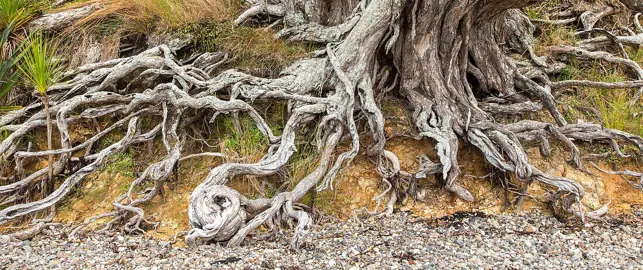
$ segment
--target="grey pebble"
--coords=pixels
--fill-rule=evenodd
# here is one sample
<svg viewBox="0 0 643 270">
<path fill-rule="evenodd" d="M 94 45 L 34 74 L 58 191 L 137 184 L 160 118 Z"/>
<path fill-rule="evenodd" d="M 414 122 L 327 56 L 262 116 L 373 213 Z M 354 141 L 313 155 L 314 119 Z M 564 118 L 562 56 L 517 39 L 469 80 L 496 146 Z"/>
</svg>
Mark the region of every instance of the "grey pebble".
<svg viewBox="0 0 643 270">
<path fill-rule="evenodd" d="M 261 240 L 261 232 L 249 237 L 240 247 L 226 248 L 215 244 L 189 248 L 170 247 L 168 241 L 160 241 L 144 236 L 123 235 L 112 232 L 108 234 L 90 233 L 83 239 L 62 237 L 71 227 L 52 227 L 32 240 L 14 243 L 0 237 L 0 268 L 15 269 L 77 269 L 81 268 L 118 269 L 201 269 L 205 268 L 226 269 L 415 269 L 504 269 L 509 268 L 554 269 L 562 268 L 579 269 L 643 269 L 643 209 L 635 207 L 635 214 L 624 223 L 598 223 L 592 228 L 575 227 L 564 224 L 552 217 L 537 213 L 522 213 L 507 215 L 468 218 L 439 225 L 400 213 L 388 218 L 381 219 L 370 217 L 319 224 L 311 232 L 302 250 L 297 253 L 289 250 L 290 231 L 284 230 L 274 243 Z"/>
</svg>

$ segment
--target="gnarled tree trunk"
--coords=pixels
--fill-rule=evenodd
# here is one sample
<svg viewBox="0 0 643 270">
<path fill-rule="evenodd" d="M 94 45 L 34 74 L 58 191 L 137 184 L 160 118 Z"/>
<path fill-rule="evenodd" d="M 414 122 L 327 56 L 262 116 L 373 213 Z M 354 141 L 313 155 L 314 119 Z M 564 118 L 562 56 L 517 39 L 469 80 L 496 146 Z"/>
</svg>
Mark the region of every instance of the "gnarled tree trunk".
<svg viewBox="0 0 643 270">
<path fill-rule="evenodd" d="M 73 79 L 52 89 L 58 103 L 50 109 L 56 112 L 60 134 L 67 134 L 68 113 L 79 107 L 88 108 L 79 117 L 93 118 L 114 113 L 126 115 L 107 130 L 128 124 L 128 134 L 120 141 L 96 153 L 84 156 L 89 161 L 70 174 L 61 187 L 40 201 L 15 204 L 0 210 L 0 224 L 45 208 L 56 203 L 87 175 L 99 168 L 108 157 L 137 142 L 149 140 L 161 133 L 167 154 L 163 160 L 150 165 L 125 194 L 115 201 L 110 226 L 123 223 L 127 232 L 138 232 L 145 213 L 136 206 L 152 199 L 175 172 L 186 137 L 183 128 L 196 120 L 188 112 L 199 111 L 215 115 L 222 113 L 248 113 L 270 143 L 270 151 L 257 163 L 226 163 L 214 168 L 192 194 L 188 214 L 193 229 L 186 236 L 186 243 L 195 244 L 211 241 L 227 242 L 229 247 L 240 244 L 249 232 L 263 224 L 277 232 L 283 219 L 298 221 L 292 245 L 295 250 L 299 247 L 313 224 L 310 217 L 295 205 L 310 189 L 334 188 L 343 171 L 360 151 L 360 139 L 355 115 L 365 116 L 373 143 L 363 152 L 377 160 L 377 171 L 388 188 L 378 199 L 389 193 L 384 214 L 392 213 L 396 201 L 411 189 L 402 187 L 421 178 L 436 176 L 447 189 L 465 201 L 475 200 L 471 193 L 459 185 L 458 145 L 467 144 L 478 148 L 490 164 L 502 172 L 513 173 L 522 182 L 538 181 L 556 188 L 567 210 L 582 217 L 596 217 L 606 209 L 586 214 L 580 202 L 584 189 L 572 179 L 548 175 L 532 165 L 522 147 L 522 143 L 540 143 L 543 154 L 549 154 L 549 139 L 559 140 L 570 150 L 574 166 L 582 166 L 576 141 L 594 141 L 608 143 L 620 154 L 617 141 L 631 143 L 643 151 L 643 138 L 630 134 L 588 123 L 570 124 L 558 112 L 551 89 L 565 84 L 598 83 L 573 81 L 552 83 L 546 73 L 548 64 L 536 57 L 531 47 L 533 25 L 518 8 L 540 1 L 496 0 L 334 0 L 322 1 L 281 0 L 257 2 L 235 21 L 240 24 L 261 15 L 283 17 L 285 25 L 277 37 L 314 42 L 321 47 L 315 56 L 292 64 L 276 79 L 257 78 L 231 69 L 211 78 L 209 72 L 226 60 L 219 54 L 206 53 L 194 60 L 180 64 L 173 55 L 185 45 L 178 43 L 152 48 L 136 56 L 81 67 L 72 73 Z M 318 125 L 316 141 L 320 154 L 319 166 L 289 191 L 267 198 L 251 200 L 225 185 L 232 178 L 245 175 L 265 176 L 276 173 L 286 165 L 296 149 L 295 140 L 298 128 L 310 122 Z M 414 172 L 402 171 L 396 155 L 386 149 L 385 122 L 377 101 L 392 91 L 407 99 L 419 136 L 435 141 L 439 160 L 435 161 L 420 156 L 421 166 Z M 88 147 L 109 131 L 101 132 L 79 146 L 40 152 L 10 151 L 19 138 L 42 123 L 43 113 L 36 114 L 14 126 L 6 125 L 21 120 L 20 112 L 0 118 L 0 124 L 14 131 L 0 146 L 5 158 L 14 158 L 19 169 L 23 158 L 64 154 Z M 292 104 L 284 130 L 280 136 L 275 136 L 262 116 L 248 103 L 256 99 L 285 100 Z M 510 125 L 494 122 L 492 114 L 539 111 L 544 107 L 556 123 L 525 120 Z M 39 171 L 0 188 L 0 195 L 14 193 L 45 174 Z M 144 115 L 162 119 L 158 126 L 140 135 L 137 120 Z M 511 51 L 525 53 L 532 65 L 519 65 L 507 53 Z M 144 195 L 136 197 L 132 190 L 147 183 L 154 183 Z M 640 81 L 601 85 L 605 87 L 642 86 Z M 351 147 L 346 152 L 336 153 L 343 137 Z M 72 161 L 62 157 L 55 165 L 59 168 Z M 124 80 L 130 80 L 124 89 L 117 89 Z M 39 108 L 35 105 L 24 109 L 22 113 Z M 606 40 L 596 40 L 595 47 Z"/>
</svg>

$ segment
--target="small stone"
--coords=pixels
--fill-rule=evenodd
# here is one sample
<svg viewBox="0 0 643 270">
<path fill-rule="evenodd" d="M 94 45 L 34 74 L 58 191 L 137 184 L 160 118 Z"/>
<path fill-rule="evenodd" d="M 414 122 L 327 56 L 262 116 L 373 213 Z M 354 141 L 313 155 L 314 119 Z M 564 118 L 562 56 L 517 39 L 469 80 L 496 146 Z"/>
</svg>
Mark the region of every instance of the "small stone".
<svg viewBox="0 0 643 270">
<path fill-rule="evenodd" d="M 527 225 L 524 230 L 525 232 L 530 233 L 535 233 L 537 232 L 537 228 L 536 227 L 531 225 Z"/>
<path fill-rule="evenodd" d="M 11 242 L 11 240 L 10 236 L 6 235 L 0 235 L 0 244 L 7 244 Z"/>
</svg>

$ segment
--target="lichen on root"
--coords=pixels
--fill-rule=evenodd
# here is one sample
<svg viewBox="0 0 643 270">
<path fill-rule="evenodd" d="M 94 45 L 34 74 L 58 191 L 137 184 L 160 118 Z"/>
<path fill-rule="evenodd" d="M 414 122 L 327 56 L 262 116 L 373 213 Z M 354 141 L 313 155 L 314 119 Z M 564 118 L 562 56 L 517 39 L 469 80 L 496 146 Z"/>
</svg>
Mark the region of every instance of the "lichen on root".
<svg viewBox="0 0 643 270">
<path fill-rule="evenodd" d="M 343 172 L 360 151 L 360 133 L 358 119 L 364 119 L 372 142 L 364 153 L 376 160 L 377 172 L 389 188 L 376 198 L 390 197 L 382 214 L 390 214 L 400 198 L 414 194 L 414 182 L 434 175 L 447 190 L 466 201 L 474 200 L 473 194 L 459 184 L 458 145 L 472 145 L 481 151 L 488 163 L 502 172 L 513 173 L 520 182 L 530 183 L 537 180 L 558 190 L 552 197 L 564 200 L 563 207 L 574 215 L 593 218 L 606 211 L 586 212 L 580 201 L 586 191 L 572 179 L 549 175 L 531 164 L 523 147 L 524 143 L 540 143 L 544 156 L 551 151 L 550 139 L 560 140 L 571 154 L 571 163 L 580 168 L 584 166 L 576 142 L 583 141 L 608 144 L 620 155 L 619 143 L 631 143 L 643 152 L 643 139 L 638 136 L 588 123 L 569 124 L 557 109 L 553 91 L 565 85 L 587 84 L 596 87 L 614 88 L 610 83 L 572 81 L 552 83 L 548 76 L 558 64 L 537 57 L 532 48 L 534 26 L 519 9 L 536 1 L 492 0 L 485 1 L 337 0 L 303 2 L 292 0 L 257 2 L 234 22 L 240 24 L 261 16 L 282 17 L 285 27 L 277 36 L 317 43 L 320 49 L 314 56 L 297 61 L 283 71 L 278 78 L 258 78 L 233 69 L 210 75 L 226 58 L 220 53 L 206 53 L 196 58 L 179 61 L 176 56 L 187 44 L 179 42 L 154 47 L 134 56 L 81 67 L 67 74 L 69 80 L 50 89 L 51 107 L 61 139 L 61 149 L 32 152 L 20 144 L 20 139 L 45 124 L 41 104 L 34 104 L 0 118 L 1 129 L 12 133 L 0 143 L 3 160 L 15 162 L 9 184 L 0 186 L 0 199 L 8 206 L 0 210 L 0 224 L 31 214 L 56 204 L 89 174 L 99 169 L 109 157 L 134 145 L 161 136 L 166 153 L 161 160 L 149 165 L 124 194 L 113 202 L 115 211 L 100 217 L 113 217 L 107 228 L 123 227 L 128 234 L 141 231 L 145 213 L 139 206 L 163 192 L 163 184 L 175 175 L 187 137 L 186 128 L 205 116 L 213 118 L 222 113 L 248 114 L 271 146 L 263 158 L 256 163 L 225 163 L 213 169 L 192 194 L 187 214 L 193 229 L 184 238 L 190 246 L 215 240 L 236 247 L 253 230 L 263 224 L 276 233 L 283 223 L 297 222 L 291 246 L 295 250 L 300 248 L 312 226 L 310 215 L 295 205 L 311 190 L 333 189 L 340 181 Z M 290 191 L 279 193 L 270 198 L 250 199 L 225 185 L 236 176 L 271 176 L 286 166 L 296 151 L 297 130 L 306 125 L 317 125 L 315 143 L 321 156 L 317 167 Z M 397 156 L 386 149 L 385 121 L 377 99 L 396 93 L 408 102 L 418 137 L 435 141 L 439 160 L 433 161 L 423 155 L 417 172 L 402 171 Z M 16 198 L 46 179 L 45 169 L 28 174 L 24 168 L 25 159 L 44 157 L 53 154 L 59 156 L 54 165 L 55 175 L 64 175 L 64 180 L 54 192 L 34 201 Z M 81 144 L 71 146 L 68 125 L 80 119 L 95 119 L 105 115 L 119 115 L 121 119 Z M 251 103 L 255 100 L 279 100 L 288 102 L 288 118 L 280 136 L 274 134 L 263 117 Z M 617 63 L 639 70 L 638 64 L 600 50 L 592 52 L 586 46 L 551 49 L 559 54 L 570 54 Z M 502 125 L 494 121 L 493 114 L 518 114 L 545 108 L 556 123 L 526 120 Z M 121 140 L 101 150 L 94 149 L 94 143 L 112 130 L 127 125 L 128 132 Z M 159 125 L 144 130 L 137 122 L 142 117 L 158 119 Z M 528 53 L 528 66 L 507 55 L 511 50 Z M 582 20 L 585 27 L 592 27 L 602 16 L 587 14 Z M 616 84 L 642 87 L 641 78 Z M 623 45 L 641 45 L 632 38 L 626 44 L 616 36 L 610 40 Z M 594 39 L 594 50 L 606 40 Z M 338 153 L 343 142 L 350 147 Z M 70 155 L 84 151 L 80 158 Z"/>
</svg>

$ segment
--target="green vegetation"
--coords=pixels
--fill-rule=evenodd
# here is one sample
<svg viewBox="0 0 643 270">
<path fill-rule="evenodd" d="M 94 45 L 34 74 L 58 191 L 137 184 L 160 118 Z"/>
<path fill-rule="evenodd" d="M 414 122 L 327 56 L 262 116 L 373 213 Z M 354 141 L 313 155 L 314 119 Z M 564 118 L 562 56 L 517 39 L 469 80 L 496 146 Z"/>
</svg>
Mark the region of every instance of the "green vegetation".
<svg viewBox="0 0 643 270">
<path fill-rule="evenodd" d="M 57 43 L 47 40 L 41 32 L 33 32 L 28 38 L 25 45 L 22 50 L 21 59 L 21 64 L 19 68 L 22 72 L 25 79 L 32 84 L 36 91 L 43 96 L 46 96 L 47 89 L 56 82 L 62 73 L 63 67 L 61 64 L 60 60 L 56 55 Z"/>
<path fill-rule="evenodd" d="M 534 48 L 537 55 L 543 55 L 547 54 L 546 48 L 549 46 L 573 45 L 578 41 L 578 37 L 575 35 L 576 29 L 572 26 L 554 24 L 540 24 L 539 28 L 542 32 L 534 41 Z M 549 20 L 549 14 L 559 11 L 560 5 L 560 0 L 549 0 L 524 8 L 523 10 L 528 17 L 532 20 Z"/>
<path fill-rule="evenodd" d="M 544 55 L 548 53 L 546 49 L 547 47 L 551 46 L 574 45 L 578 41 L 578 37 L 575 34 L 576 30 L 570 27 L 564 26 L 555 25 L 551 25 L 543 30 L 543 34 L 534 41 L 534 47 L 536 54 L 540 55 Z"/>
<path fill-rule="evenodd" d="M 111 161 L 105 168 L 105 172 L 112 174 L 120 174 L 127 177 L 132 178 L 134 177 L 133 172 L 134 164 L 135 166 L 133 157 L 131 153 L 117 153 L 111 157 Z M 129 188 L 129 183 L 126 187 Z"/>
<path fill-rule="evenodd" d="M 4 103 L 5 98 L 10 92 L 19 80 L 19 74 L 20 73 L 16 72 L 15 65 L 19 59 L 19 55 L 15 51 L 7 50 L 1 50 L 2 52 L 0 55 L 0 104 Z M 2 36 L 0 36 L 0 49 L 4 49 L 9 39 L 9 34 L 11 33 L 13 25 L 9 24 L 2 33 Z M 0 106 L 0 112 L 5 111 L 12 110 L 20 107 L 15 106 Z"/>
<path fill-rule="evenodd" d="M 566 119 L 573 123 L 581 119 L 600 121 L 607 127 L 622 130 L 636 134 L 643 135 L 643 103 L 630 104 L 635 89 L 610 89 L 580 88 L 577 94 L 564 96 L 565 101 L 562 107 Z M 564 70 L 551 79 L 555 81 L 570 80 L 587 80 L 609 82 L 616 82 L 634 79 L 627 75 L 629 71 L 624 67 L 598 62 L 580 61 L 571 55 Z M 537 55 L 545 55 L 549 53 L 547 48 L 551 46 L 572 45 L 576 44 L 578 40 L 574 27 L 551 24 L 542 24 L 540 28 L 541 34 L 535 41 L 534 47 Z M 541 19 L 546 20 L 550 19 L 548 14 L 556 11 L 559 4 L 559 0 L 552 0 L 523 9 L 530 19 Z M 632 60 L 643 65 L 643 50 L 632 50 L 628 52 Z M 585 108 L 595 108 L 600 115 L 590 112 Z"/>
<path fill-rule="evenodd" d="M 123 35 L 132 34 L 147 34 L 153 31 L 166 31 L 172 35 L 178 34 L 183 37 L 190 36 L 195 42 L 199 51 L 222 51 L 230 53 L 233 60 L 229 64 L 234 67 L 242 69 L 255 75 L 269 77 L 278 75 L 278 71 L 295 60 L 300 58 L 313 49 L 310 44 L 296 44 L 282 40 L 275 39 L 273 31 L 254 27 L 236 26 L 232 21 L 242 10 L 242 2 L 238 0 L 112 0 L 105 3 L 105 8 L 94 13 L 76 23 L 76 29 L 83 29 L 88 33 L 93 33 L 99 36 L 105 36 L 118 32 Z"/>
<path fill-rule="evenodd" d="M 21 64 L 19 68 L 22 72 L 24 77 L 35 89 L 40 95 L 46 117 L 47 129 L 47 140 L 48 150 L 52 150 L 52 124 L 51 115 L 49 112 L 49 102 L 47 94 L 47 89 L 56 82 L 62 73 L 62 66 L 56 55 L 56 50 L 57 44 L 46 39 L 41 32 L 32 32 L 26 41 L 26 45 L 22 46 L 21 59 Z M 50 182 L 54 182 L 53 167 L 54 160 L 53 155 L 48 155 L 49 173 Z M 53 192 L 54 183 L 49 183 L 48 186 L 49 192 Z"/>
<path fill-rule="evenodd" d="M 22 51 L 20 57 L 20 64 L 18 67 L 22 72 L 24 79 L 28 81 L 40 95 L 45 110 L 44 111 L 47 116 L 47 133 L 49 150 L 51 150 L 51 121 L 49 112 L 49 105 L 47 93 L 47 89 L 56 82 L 62 73 L 63 69 L 59 59 L 56 55 L 57 44 L 46 39 L 41 32 L 32 32 L 25 42 L 24 46 L 21 46 Z"/>
<path fill-rule="evenodd" d="M 548 14 L 549 14 L 551 10 L 555 9 L 560 6 L 560 0 L 548 0 L 550 1 L 546 1 L 535 4 L 525 8 L 524 10 L 528 17 L 533 20 L 536 19 L 548 19 Z"/>
<path fill-rule="evenodd" d="M 574 78 L 578 78 L 581 76 L 582 68 L 580 63 L 576 57 L 572 56 L 569 58 L 568 63 L 560 73 L 553 77 L 553 80 L 558 81 L 569 80 L 573 80 Z"/>
<path fill-rule="evenodd" d="M 223 145 L 227 151 L 232 151 L 243 157 L 248 157 L 257 158 L 263 155 L 267 147 L 267 140 L 262 132 L 258 129 L 253 120 L 249 117 L 239 117 L 239 123 L 241 127 L 241 131 L 236 129 L 233 120 L 232 116 L 225 116 L 222 120 L 221 125 L 224 136 L 222 140 L 223 141 Z"/>
<path fill-rule="evenodd" d="M 234 14 L 240 9 L 241 2 L 236 0 L 113 0 L 106 3 L 105 7 L 77 23 L 77 25 L 86 26 L 95 26 L 100 25 L 106 21 L 117 22 L 126 31 L 138 33 L 148 33 L 156 27 L 175 29 L 193 23 L 204 21 L 211 21 L 220 22 L 231 19 Z"/>
<path fill-rule="evenodd" d="M 525 12 L 530 19 L 540 19 L 541 17 L 541 15 L 538 9 L 534 8 L 527 8 L 526 7 Z"/>
<path fill-rule="evenodd" d="M 290 189 L 294 188 L 297 183 L 302 179 L 312 172 L 316 167 L 319 160 L 316 145 L 312 142 L 314 142 L 312 134 L 298 134 L 303 140 L 297 143 L 297 151 L 293 154 L 287 167 L 287 173 L 291 180 Z"/>
<path fill-rule="evenodd" d="M 124 20 L 119 17 L 114 15 L 111 15 L 106 17 L 97 24 L 94 28 L 95 33 L 100 37 L 104 37 L 119 32 L 121 28 L 122 28 L 124 23 L 123 21 Z"/>
<path fill-rule="evenodd" d="M 266 71 L 278 71 L 295 60 L 300 58 L 314 49 L 312 44 L 304 44 L 288 42 L 274 38 L 274 32 L 268 30 L 242 26 L 235 26 L 232 22 L 216 23 L 209 22 L 190 24 L 183 28 L 179 29 L 179 33 L 184 36 L 190 36 L 195 40 L 198 49 L 202 51 L 222 51 L 230 53 L 234 59 L 231 64 L 233 67 L 244 69 Z"/>
<path fill-rule="evenodd" d="M 115 143 L 116 143 L 117 140 L 115 135 L 117 134 L 115 132 L 111 132 L 99 140 L 98 141 L 98 145 L 100 149 L 103 149 Z"/>
<path fill-rule="evenodd" d="M 309 192 L 301 199 L 301 203 L 307 205 L 313 205 L 315 209 L 319 210 L 325 214 L 329 214 L 338 213 L 337 209 L 334 209 L 335 204 L 333 203 L 335 200 L 335 195 L 333 190 L 329 189 L 321 192 Z"/>
<path fill-rule="evenodd" d="M 587 94 L 592 104 L 601 112 L 602 120 L 606 127 L 614 129 L 625 130 L 629 132 L 638 133 L 637 127 L 631 125 L 636 123 L 638 119 L 635 118 L 636 106 L 630 106 L 629 103 L 632 97 L 628 94 L 632 90 L 624 89 L 619 89 L 615 90 L 609 89 L 588 89 Z M 602 71 L 599 66 L 587 71 L 587 78 L 594 80 L 598 80 L 606 82 L 616 82 L 628 80 L 627 76 L 617 69 Z"/>
<path fill-rule="evenodd" d="M 11 133 L 7 130 L 2 130 L 4 131 L 0 131 L 0 142 L 6 139 L 10 134 Z"/>
<path fill-rule="evenodd" d="M 270 127 L 274 135 L 279 136 L 281 135 L 285 126 L 285 122 L 287 118 L 287 106 L 288 106 L 286 102 L 271 102 L 267 105 L 269 106 L 265 111 L 265 119 L 267 123 Z"/>
<path fill-rule="evenodd" d="M 0 28 L 6 29 L 9 25 L 13 25 L 13 29 L 19 28 L 29 21 L 34 15 L 38 10 L 38 2 L 33 1 L 29 0 L 0 0 Z"/>
<path fill-rule="evenodd" d="M 639 135 L 643 135 L 643 105 L 640 101 L 634 104 L 631 103 L 635 89 L 609 89 L 581 88 L 577 95 L 572 95 L 568 96 L 565 103 L 570 109 L 566 111 L 566 118 L 572 122 L 582 117 L 582 113 L 579 108 L 587 107 L 596 108 L 600 114 L 599 116 L 604 125 L 609 128 L 622 130 Z M 615 82 L 631 80 L 620 66 L 602 65 L 598 62 L 586 63 L 580 63 L 577 59 L 573 58 L 569 60 L 569 65 L 557 76 L 554 79 L 558 81 L 565 80 L 587 80 L 609 82 Z M 636 61 L 643 65 L 643 51 L 631 51 L 632 60 Z"/>
</svg>

